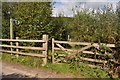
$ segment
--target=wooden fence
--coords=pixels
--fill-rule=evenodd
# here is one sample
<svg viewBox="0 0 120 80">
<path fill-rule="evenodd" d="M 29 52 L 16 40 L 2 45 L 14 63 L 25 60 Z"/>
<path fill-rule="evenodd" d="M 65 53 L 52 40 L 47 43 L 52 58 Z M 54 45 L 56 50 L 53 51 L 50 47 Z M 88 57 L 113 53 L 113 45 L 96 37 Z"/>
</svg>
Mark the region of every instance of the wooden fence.
<svg viewBox="0 0 120 80">
<path fill-rule="evenodd" d="M 115 44 L 111 44 L 99 43 L 92 43 L 80 42 L 76 42 L 62 41 L 54 40 L 54 38 L 52 38 L 52 63 L 58 63 L 56 62 L 61 61 L 59 60 L 57 61 L 55 58 L 56 53 L 54 52 L 57 50 L 61 50 L 65 52 L 65 54 L 66 52 L 68 57 L 69 56 L 70 57 L 71 55 L 71 57 L 77 54 L 81 52 L 81 53 L 85 54 L 100 55 L 102 54 L 100 54 L 97 52 L 88 51 L 86 50 L 92 47 L 96 47 L 95 48 L 99 49 L 100 46 L 103 45 L 110 48 L 115 47 Z M 68 49 L 64 48 L 61 44 L 69 44 L 72 45 L 70 44 L 79 45 L 85 46 L 83 47 L 78 50 L 72 49 Z M 92 62 L 103 63 L 107 63 L 107 61 L 106 60 L 102 60 L 87 58 L 79 56 L 79 59 L 86 61 Z M 66 56 L 66 55 L 62 54 L 58 54 L 57 56 Z M 104 54 L 103 55 L 109 55 L 106 53 Z M 70 51 L 72 52 L 74 53 L 70 53 Z"/>
<path fill-rule="evenodd" d="M 43 35 L 42 40 L 24 40 L 18 39 L 18 37 L 15 38 L 17 39 L 0 39 L 1 42 L 6 41 L 7 42 L 11 42 L 11 44 L 11 45 L 5 45 L 1 44 L 0 47 L 8 47 L 12 49 L 10 50 L 5 50 L 1 49 L 0 51 L 3 52 L 11 53 L 16 54 L 18 54 L 30 56 L 41 57 L 43 60 L 43 64 L 41 65 L 45 65 L 47 63 L 47 59 L 48 45 L 48 35 Z M 42 43 L 42 47 L 33 47 L 23 46 L 19 46 L 19 42 L 38 42 Z M 30 53 L 28 53 L 20 52 L 19 49 L 24 49 L 37 50 L 42 50 L 42 54 Z M 12 42 L 15 42 L 16 43 L 15 47 L 14 45 L 12 45 Z M 16 51 L 13 51 L 13 48 L 16 48 Z"/>
<path fill-rule="evenodd" d="M 1 44 L 0 47 L 4 47 L 11 48 L 11 50 L 7 50 L 1 49 L 0 51 L 3 52 L 11 53 L 15 54 L 19 55 L 18 54 L 30 56 L 41 57 L 43 60 L 43 64 L 44 66 L 47 62 L 48 45 L 48 35 L 43 35 L 42 40 L 24 40 L 18 39 L 18 37 L 15 38 L 17 39 L 0 39 L 1 42 L 5 41 L 6 42 L 10 42 L 11 45 L 7 45 Z M 60 50 L 65 51 L 63 52 L 67 53 L 67 55 L 63 54 L 58 54 L 58 56 L 66 56 L 70 57 L 74 56 L 79 53 L 87 54 L 96 55 L 102 55 L 97 52 L 88 51 L 87 49 L 92 48 L 90 47 L 94 47 L 98 49 L 100 49 L 98 48 L 102 45 L 105 45 L 107 47 L 115 47 L 115 44 L 111 44 L 99 43 L 92 43 L 80 42 L 76 42 L 62 41 L 54 40 L 54 38 L 52 38 L 52 63 L 56 63 L 55 60 L 56 60 L 55 57 L 56 53 L 55 55 L 55 51 Z M 32 42 L 36 43 L 37 42 L 42 43 L 42 47 L 37 47 L 19 46 L 19 42 Z M 107 61 L 105 60 L 101 60 L 88 58 L 80 56 L 79 55 L 79 59 L 86 61 L 92 62 L 103 63 L 107 63 Z M 65 48 L 60 44 L 69 44 L 80 45 L 85 46 L 79 49 L 80 50 L 74 49 L 69 49 Z M 19 49 L 24 49 L 37 50 L 41 50 L 42 52 L 42 54 L 30 53 L 26 53 L 22 52 L 21 53 Z M 15 45 L 11 44 L 14 42 L 17 44 Z M 15 51 L 13 51 L 13 48 L 15 48 Z M 107 54 L 102 54 L 105 55 L 109 55 Z M 72 52 L 74 53 L 69 53 Z M 55 47 L 56 46 L 58 47 Z"/>
</svg>

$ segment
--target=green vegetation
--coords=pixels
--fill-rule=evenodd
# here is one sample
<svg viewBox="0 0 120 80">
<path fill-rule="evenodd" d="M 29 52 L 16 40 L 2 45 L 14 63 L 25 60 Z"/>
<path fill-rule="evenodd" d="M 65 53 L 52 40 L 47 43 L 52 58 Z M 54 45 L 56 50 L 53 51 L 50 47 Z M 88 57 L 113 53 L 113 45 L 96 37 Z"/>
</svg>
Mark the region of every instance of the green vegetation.
<svg viewBox="0 0 120 80">
<path fill-rule="evenodd" d="M 86 78 L 110 78 L 110 77 L 105 70 L 97 69 L 92 68 L 87 66 L 87 64 L 83 63 L 78 64 L 80 65 L 78 70 L 76 71 L 75 69 L 71 68 L 70 69 L 70 64 L 62 63 L 60 64 L 47 64 L 45 67 L 45 68 L 53 70 L 57 72 L 57 73 L 64 72 L 64 73 L 67 72 L 74 74 L 76 77 L 80 76 L 84 76 Z"/>
<path fill-rule="evenodd" d="M 17 55 L 12 54 L 11 56 L 11 54 L 7 54 L 3 53 L 2 55 L 2 59 L 6 61 L 8 61 L 18 63 L 29 66 L 36 67 L 40 67 L 42 63 L 42 59 L 40 58 L 27 56 L 22 56 L 20 54 L 18 60 L 16 56 Z"/>
<path fill-rule="evenodd" d="M 2 19 L 3 19 L 2 25 L 4 26 L 2 30 L 3 32 L 2 38 L 9 38 L 9 22 L 10 18 L 12 18 L 20 21 L 20 24 L 18 25 L 14 25 L 13 29 L 14 33 L 14 38 L 17 37 L 19 37 L 21 39 L 41 39 L 42 35 L 44 34 L 48 34 L 49 36 L 49 40 L 53 37 L 57 39 L 62 39 L 60 38 L 65 39 L 63 38 L 65 35 L 65 30 L 63 24 L 62 26 L 63 22 L 62 19 L 54 18 L 51 17 L 52 13 L 52 3 L 48 2 L 27 2 L 15 3 L 11 3 L 3 2 L 2 7 L 3 5 L 2 10 L 2 14 L 3 12 L 2 17 L 3 15 Z"/>
<path fill-rule="evenodd" d="M 102 13 L 101 15 L 98 9 L 97 14 L 96 12 L 95 14 L 93 9 L 93 13 L 88 13 L 88 12 L 86 9 L 85 11 L 81 12 L 83 11 L 80 11 L 76 14 L 72 20 L 72 22 L 69 22 L 69 20 L 64 21 L 66 22 L 65 25 L 66 30 L 70 33 L 67 34 L 69 34 L 73 42 L 74 41 L 88 42 L 99 43 L 116 43 L 118 41 L 119 35 L 118 35 L 120 32 L 120 26 L 118 20 L 119 20 L 117 12 L 116 13 L 108 11 L 108 10 L 103 11 L 103 15 Z"/>
<path fill-rule="evenodd" d="M 86 65 L 88 64 L 83 63 L 79 63 L 79 68 L 77 71 L 75 68 L 71 68 L 70 64 L 65 63 L 57 64 L 53 64 L 49 63 L 43 67 L 41 66 L 42 62 L 43 61 L 39 58 L 26 56 L 20 56 L 20 54 L 18 59 L 17 60 L 16 55 L 12 54 L 14 55 L 3 53 L 2 56 L 2 60 L 18 63 L 25 65 L 30 66 L 37 68 L 43 68 L 52 70 L 58 73 L 72 73 L 75 77 L 82 76 L 86 77 L 87 78 L 110 78 L 110 77 L 107 72 L 107 71 L 101 69 L 93 68 L 90 67 Z"/>
<path fill-rule="evenodd" d="M 64 73 L 68 72 L 72 72 L 69 65 L 65 63 L 58 64 L 54 64 L 49 63 L 43 67 L 49 69 L 56 71 L 57 73 L 66 72 Z"/>
<path fill-rule="evenodd" d="M 61 15 L 58 17 L 51 17 L 52 13 L 52 5 L 54 5 L 50 2 L 29 2 L 13 3 L 3 2 L 2 7 L 2 38 L 5 39 L 9 39 L 9 22 L 10 18 L 12 18 L 20 21 L 20 25 L 14 25 L 13 34 L 14 32 L 14 38 L 19 36 L 19 39 L 34 39 L 39 40 L 41 39 L 43 34 L 48 34 L 49 36 L 49 45 L 51 45 L 51 38 L 55 38 L 57 40 L 67 40 L 67 36 L 70 35 L 70 37 L 71 41 L 80 42 L 102 43 L 114 43 L 119 47 L 115 49 L 108 49 L 108 48 L 104 46 L 100 46 L 101 51 L 98 51 L 102 54 L 106 52 L 106 51 L 110 52 L 114 54 L 114 56 L 110 57 L 116 60 L 119 60 L 120 54 L 119 55 L 120 49 L 119 50 L 120 38 L 120 18 L 118 17 L 119 13 L 119 11 L 118 10 L 114 11 L 112 6 L 106 7 L 108 6 L 104 7 L 107 8 L 101 13 L 99 9 L 95 13 L 94 9 L 91 13 L 87 9 L 83 11 L 77 11 L 77 14 L 74 14 L 74 17 L 63 17 L 65 16 Z M 42 59 L 34 57 L 24 56 L 19 56 L 19 60 L 18 58 L 17 60 L 15 55 L 5 54 L 3 54 L 2 59 L 4 60 L 11 61 L 22 64 L 35 67 L 41 67 Z M 77 65 L 78 69 L 77 70 L 80 74 L 86 77 L 105 78 L 109 78 L 109 77 L 105 70 L 95 69 L 89 67 L 84 63 L 78 63 L 81 65 Z M 51 64 L 51 53 L 49 53 L 48 59 L 49 59 L 48 63 L 44 68 L 55 70 L 57 72 L 66 72 L 77 73 L 76 70 L 76 66 L 75 62 L 77 61 L 77 58 L 72 61 L 71 64 Z M 30 42 L 32 43 L 21 43 L 18 45 L 23 46 L 41 46 L 41 44 Z M 68 48 L 76 48 L 76 45 L 62 45 Z M 39 51 L 25 50 L 21 50 L 19 51 L 34 52 L 39 53 Z M 93 58 L 97 56 L 84 55 L 87 57 L 91 57 Z M 108 60 L 105 55 L 101 57 L 105 60 Z M 3 44 L 8 44 L 7 42 L 3 42 Z M 51 46 L 49 46 L 49 50 L 51 50 Z M 90 50 L 95 51 L 95 48 Z M 61 51 L 61 53 L 65 54 L 66 53 Z M 80 55 L 84 56 L 83 54 Z"/>
<path fill-rule="evenodd" d="M 119 12 L 118 10 L 114 11 L 112 6 L 109 6 L 109 8 L 105 7 L 106 9 L 102 12 L 98 9 L 95 14 L 95 10 L 94 10 L 91 12 L 90 13 L 87 9 L 83 11 L 77 11 L 77 14 L 74 15 L 74 17 L 65 17 L 61 15 L 58 17 L 51 17 L 52 13 L 52 4 L 47 2 L 34 2 L 10 3 L 4 2 L 2 5 L 2 18 L 3 20 L 2 25 L 4 26 L 2 29 L 3 33 L 2 38 L 9 38 L 9 20 L 11 16 L 12 18 L 20 21 L 20 24 L 18 25 L 14 25 L 14 38 L 17 37 L 18 37 L 21 39 L 40 39 L 44 33 L 49 35 L 49 39 L 50 41 L 53 36 L 55 39 L 62 40 L 67 40 L 67 35 L 70 35 L 71 40 L 74 41 L 91 42 L 95 43 L 95 42 L 99 43 L 103 42 L 104 43 L 118 43 L 120 40 L 119 41 L 120 35 L 119 37 L 120 32 L 119 17 L 118 18 Z M 36 44 L 31 44 L 34 45 Z M 51 41 L 50 42 L 51 44 Z"/>
</svg>

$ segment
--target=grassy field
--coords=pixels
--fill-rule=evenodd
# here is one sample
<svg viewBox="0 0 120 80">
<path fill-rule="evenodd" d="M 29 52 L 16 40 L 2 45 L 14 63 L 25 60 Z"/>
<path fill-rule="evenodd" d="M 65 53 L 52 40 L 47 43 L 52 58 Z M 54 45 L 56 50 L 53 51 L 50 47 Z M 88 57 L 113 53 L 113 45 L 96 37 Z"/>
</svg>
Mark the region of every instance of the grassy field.
<svg viewBox="0 0 120 80">
<path fill-rule="evenodd" d="M 94 68 L 90 68 L 92 67 L 87 66 L 87 64 L 83 63 L 79 63 L 79 67 L 76 71 L 76 69 L 71 67 L 71 64 L 63 63 L 59 64 L 55 64 L 49 63 L 43 67 L 41 66 L 42 62 L 42 59 L 34 57 L 24 56 L 19 56 L 18 60 L 16 57 L 16 55 L 12 54 L 13 55 L 4 53 L 3 52 L 2 57 L 1 59 L 7 61 L 13 62 L 21 64 L 28 66 L 31 66 L 37 68 L 43 68 L 52 70 L 56 72 L 57 73 L 71 73 L 76 77 L 80 76 L 80 75 L 85 77 L 86 78 L 110 78 L 110 77 L 107 72 L 107 71 L 100 69 Z"/>
</svg>

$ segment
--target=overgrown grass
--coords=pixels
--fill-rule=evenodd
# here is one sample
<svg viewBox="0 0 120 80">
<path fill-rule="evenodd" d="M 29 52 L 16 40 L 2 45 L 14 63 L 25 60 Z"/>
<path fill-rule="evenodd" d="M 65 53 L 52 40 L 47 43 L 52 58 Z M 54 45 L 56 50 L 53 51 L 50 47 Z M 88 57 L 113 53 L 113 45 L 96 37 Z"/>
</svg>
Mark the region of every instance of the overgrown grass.
<svg viewBox="0 0 120 80">
<path fill-rule="evenodd" d="M 2 55 L 2 60 L 8 61 L 11 62 L 19 63 L 25 65 L 35 67 L 40 67 L 42 63 L 42 59 L 40 58 L 27 56 L 23 56 L 19 55 L 18 59 L 16 56 L 17 55 L 11 54 L 13 55 L 4 53 Z"/>
<path fill-rule="evenodd" d="M 49 63 L 43 67 L 41 66 L 42 62 L 42 59 L 35 57 L 23 56 L 19 56 L 18 60 L 16 57 L 17 56 L 13 54 L 11 57 L 11 54 L 9 54 L 3 53 L 2 58 L 2 60 L 9 61 L 22 64 L 24 65 L 31 66 L 36 68 L 40 68 L 49 69 L 54 71 L 58 73 L 71 73 L 76 76 L 76 77 L 80 75 L 85 77 L 88 78 L 110 78 L 110 77 L 105 70 L 92 68 L 88 66 L 86 65 L 88 64 L 83 63 L 79 63 L 79 68 L 77 70 L 72 68 L 71 68 L 70 64 L 65 63 L 57 64 L 53 64 Z"/>
<path fill-rule="evenodd" d="M 110 78 L 110 77 L 106 71 L 102 69 L 94 68 L 90 67 L 86 64 L 84 63 L 80 63 L 79 66 L 78 71 L 79 69 L 80 74 L 89 78 Z"/>
<path fill-rule="evenodd" d="M 75 75 L 77 76 L 75 77 L 82 75 L 80 76 L 85 76 L 87 78 L 110 78 L 110 77 L 107 72 L 101 69 L 98 69 L 92 68 L 88 66 L 86 66 L 87 64 L 82 63 L 78 64 L 80 65 L 78 70 L 77 70 L 70 68 L 70 64 L 62 63 L 64 64 L 46 64 L 48 65 L 44 66 L 45 68 L 53 70 L 57 72 L 58 73 L 62 72 L 66 72 L 73 73 Z"/>
</svg>

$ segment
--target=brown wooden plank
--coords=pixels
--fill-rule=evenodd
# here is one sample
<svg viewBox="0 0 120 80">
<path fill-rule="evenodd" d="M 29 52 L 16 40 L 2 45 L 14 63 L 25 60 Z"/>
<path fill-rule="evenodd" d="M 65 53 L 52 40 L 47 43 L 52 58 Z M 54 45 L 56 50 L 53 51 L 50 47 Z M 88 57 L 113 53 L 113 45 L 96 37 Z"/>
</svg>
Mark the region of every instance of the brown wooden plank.
<svg viewBox="0 0 120 80">
<path fill-rule="evenodd" d="M 55 61 L 54 54 L 55 56 L 54 50 L 55 52 L 54 45 L 54 38 L 52 38 L 52 63 L 55 63 Z"/>
<path fill-rule="evenodd" d="M 82 53 L 92 54 L 96 54 L 90 51 L 82 51 Z M 79 50 L 71 49 L 67 49 L 65 48 L 66 51 L 69 51 L 74 52 Z M 53 49 L 57 50 L 61 50 L 62 49 L 56 47 Z M 97 52 L 97 54 L 98 54 L 98 53 Z"/>
<path fill-rule="evenodd" d="M 4 47 L 17 48 L 26 49 L 39 50 L 46 50 L 44 48 L 40 47 L 30 47 L 20 46 L 16 46 L 4 45 L 0 45 L 0 47 Z"/>
<path fill-rule="evenodd" d="M 30 56 L 42 57 L 46 57 L 44 55 L 40 54 L 30 53 L 26 53 L 13 51 L 4 50 L 0 50 L 2 52 L 12 53 L 17 54 L 25 55 Z"/>
<path fill-rule="evenodd" d="M 0 39 L 0 41 L 6 41 L 19 42 L 46 42 L 43 40 L 22 40 L 10 39 Z"/>
<path fill-rule="evenodd" d="M 91 54 L 95 54 L 99 55 L 99 53 L 94 53 L 90 51 L 82 51 L 82 53 Z M 74 52 L 79 50 L 71 49 L 67 49 L 65 48 L 66 51 L 69 51 Z M 62 49 L 56 47 L 53 49 L 57 50 L 61 50 Z"/>
<path fill-rule="evenodd" d="M 53 42 L 57 43 L 70 44 L 74 44 L 78 45 L 76 44 L 81 45 L 90 45 L 91 43 L 79 42 L 74 42 L 62 41 L 58 41 L 56 40 Z"/>
<path fill-rule="evenodd" d="M 91 51 L 81 51 L 81 53 L 90 54 L 102 55 L 106 55 L 111 56 L 113 54 L 103 54 L 95 53 Z M 74 52 L 79 50 L 71 49 L 66 49 L 65 47 L 66 52 L 67 51 Z M 62 49 L 56 47 L 53 49 L 57 50 L 61 50 Z"/>
<path fill-rule="evenodd" d="M 79 50 L 77 51 L 79 52 L 83 51 L 93 46 L 94 45 L 89 45 L 87 46 L 86 46 L 82 48 Z"/>
<path fill-rule="evenodd" d="M 59 44 L 55 44 L 59 47 L 60 47 L 60 49 L 64 51 L 69 54 L 70 54 L 66 49 Z"/>
<path fill-rule="evenodd" d="M 19 46 L 19 42 L 16 42 L 16 47 L 17 47 Z M 18 47 L 16 50 L 18 53 L 19 51 Z M 17 41 L 19 37 L 16 37 L 16 39 Z"/>
<path fill-rule="evenodd" d="M 16 47 L 20 46 L 19 45 L 19 42 L 16 42 Z M 19 52 L 19 50 L 20 49 L 16 48 L 16 52 Z M 16 56 L 18 60 L 19 55 L 17 54 Z M 16 40 L 20 39 L 18 38 L 20 37 L 16 37 Z"/>
<path fill-rule="evenodd" d="M 72 49 L 68 49 L 64 48 L 65 51 L 70 51 L 73 52 L 78 50 Z M 55 50 L 62 50 L 60 48 L 54 47 Z"/>
<path fill-rule="evenodd" d="M 82 51 L 82 53 L 91 54 L 96 54 L 90 51 Z M 76 51 L 77 51 L 79 50 L 71 49 L 65 49 L 65 50 L 73 52 Z M 53 49 L 58 50 L 62 50 L 60 48 L 56 48 L 56 47 Z M 97 54 L 99 55 L 98 52 Z"/>
<path fill-rule="evenodd" d="M 58 41 L 56 40 L 53 42 L 57 43 L 70 44 L 83 45 L 92 45 L 90 44 L 92 43 L 82 42 L 74 42 L 62 41 Z M 94 46 L 104 45 L 108 47 L 115 47 L 115 44 L 109 44 L 103 43 L 97 44 L 99 43 L 93 43 L 95 44 L 91 44 Z"/>
<path fill-rule="evenodd" d="M 99 55 L 99 53 L 95 53 L 90 51 L 82 51 L 82 53 L 91 54 L 95 54 Z"/>
<path fill-rule="evenodd" d="M 68 51 L 66 49 L 59 44 L 55 44 L 59 47 L 61 47 L 59 48 L 65 51 Z"/>
<path fill-rule="evenodd" d="M 78 53 L 83 51 L 93 46 L 94 45 L 90 45 L 86 46 L 82 48 L 81 49 L 76 51 L 72 54 L 68 55 L 71 56 L 78 54 Z"/>
<path fill-rule="evenodd" d="M 46 57 L 43 58 L 43 62 L 42 66 L 43 66 L 47 64 L 47 58 L 48 46 L 48 35 L 44 34 L 42 38 L 43 42 L 44 41 L 46 42 L 42 44 L 44 49 L 46 50 L 42 51 L 42 54 Z"/>
<path fill-rule="evenodd" d="M 82 60 L 84 60 L 92 62 L 105 63 L 107 63 L 107 61 L 103 60 L 93 59 L 81 57 L 80 56 L 78 57 Z"/>
<path fill-rule="evenodd" d="M 62 56 L 65 57 L 67 55 L 63 54 L 58 54 L 58 56 Z"/>
</svg>

